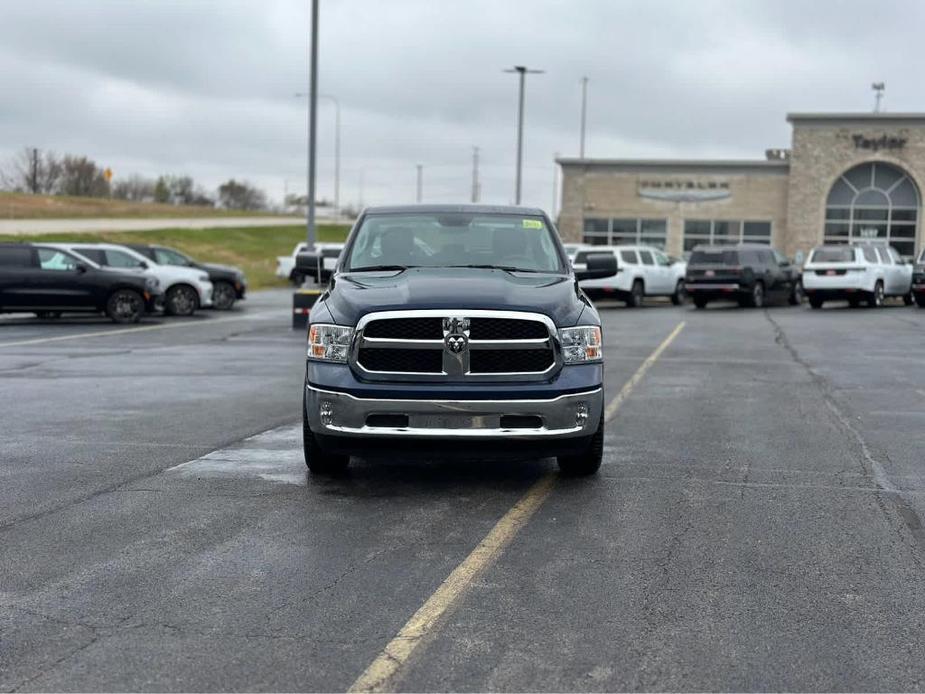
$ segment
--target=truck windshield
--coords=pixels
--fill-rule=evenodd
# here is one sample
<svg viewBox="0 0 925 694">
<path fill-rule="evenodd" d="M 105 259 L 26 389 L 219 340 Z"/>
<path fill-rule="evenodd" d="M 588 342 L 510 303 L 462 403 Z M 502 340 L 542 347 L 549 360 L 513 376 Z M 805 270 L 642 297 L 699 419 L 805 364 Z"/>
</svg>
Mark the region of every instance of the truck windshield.
<svg viewBox="0 0 925 694">
<path fill-rule="evenodd" d="M 541 217 L 501 214 L 441 213 L 426 213 L 369 215 L 363 222 L 350 246 L 345 264 L 346 271 L 357 271 L 381 269 L 400 269 L 410 267 L 470 267 L 499 268 L 513 271 L 558 273 L 566 272 L 554 234 Z"/>
</svg>

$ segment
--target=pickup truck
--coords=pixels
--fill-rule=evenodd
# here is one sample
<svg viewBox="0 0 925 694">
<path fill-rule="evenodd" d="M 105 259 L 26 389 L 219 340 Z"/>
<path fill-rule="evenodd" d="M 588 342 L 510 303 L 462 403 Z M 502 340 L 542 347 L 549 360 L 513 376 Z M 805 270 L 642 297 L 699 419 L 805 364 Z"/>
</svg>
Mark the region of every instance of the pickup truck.
<svg viewBox="0 0 925 694">
<path fill-rule="evenodd" d="M 296 286 L 302 285 L 305 276 L 296 269 L 296 260 L 299 254 L 308 251 L 306 242 L 299 242 L 295 247 L 292 253 L 286 256 L 277 256 L 276 276 L 282 279 L 286 279 Z M 336 264 L 337 258 L 343 248 L 344 243 L 327 242 L 315 243 L 314 252 L 322 254 L 324 267 L 331 270 Z"/>
<path fill-rule="evenodd" d="M 386 455 L 409 454 L 470 459 L 555 456 L 564 474 L 593 474 L 602 465 L 604 406 L 601 321 L 597 312 L 578 284 L 579 279 L 612 276 L 616 271 L 613 254 L 590 255 L 580 273 L 573 271 L 551 220 L 539 209 L 472 205 L 369 207 L 358 217 L 334 269 L 326 270 L 315 253 L 298 254 L 297 270 L 328 285 L 310 312 L 302 413 L 305 462 L 312 473 L 333 474 L 346 470 L 350 455 Z"/>
</svg>

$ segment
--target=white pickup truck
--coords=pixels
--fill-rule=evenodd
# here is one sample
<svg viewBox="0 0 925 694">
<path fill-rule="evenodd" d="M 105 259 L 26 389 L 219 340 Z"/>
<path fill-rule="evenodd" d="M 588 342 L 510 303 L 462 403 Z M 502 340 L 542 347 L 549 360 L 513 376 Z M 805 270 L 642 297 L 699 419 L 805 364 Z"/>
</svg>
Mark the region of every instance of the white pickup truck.
<svg viewBox="0 0 925 694">
<path fill-rule="evenodd" d="M 299 253 L 307 251 L 307 242 L 299 242 L 295 247 L 291 255 L 277 257 L 277 263 L 276 276 L 288 280 L 297 286 L 302 284 L 304 276 L 296 270 L 296 258 Z M 323 269 L 333 271 L 344 245 L 343 243 L 329 242 L 321 242 L 315 244 L 313 252 L 321 256 L 323 260 Z"/>
</svg>

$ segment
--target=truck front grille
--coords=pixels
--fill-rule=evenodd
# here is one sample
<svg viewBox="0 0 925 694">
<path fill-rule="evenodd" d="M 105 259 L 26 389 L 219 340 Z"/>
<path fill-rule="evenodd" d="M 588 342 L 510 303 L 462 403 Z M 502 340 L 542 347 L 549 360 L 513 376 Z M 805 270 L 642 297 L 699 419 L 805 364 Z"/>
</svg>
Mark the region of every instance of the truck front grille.
<svg viewBox="0 0 925 694">
<path fill-rule="evenodd" d="M 461 309 L 457 311 L 430 310 L 385 312 L 367 315 L 359 322 L 350 362 L 367 380 L 440 381 L 536 380 L 549 377 L 560 362 L 555 325 L 545 316 L 533 313 Z"/>
</svg>

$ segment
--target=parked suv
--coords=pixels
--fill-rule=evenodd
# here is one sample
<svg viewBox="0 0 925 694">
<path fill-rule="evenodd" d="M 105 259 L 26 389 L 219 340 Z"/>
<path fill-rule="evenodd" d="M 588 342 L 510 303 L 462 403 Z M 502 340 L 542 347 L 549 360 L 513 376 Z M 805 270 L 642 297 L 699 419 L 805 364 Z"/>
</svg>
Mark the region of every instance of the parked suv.
<svg viewBox="0 0 925 694">
<path fill-rule="evenodd" d="M 881 243 L 855 243 L 851 244 L 821 246 L 813 249 L 804 267 L 803 283 L 810 305 L 815 309 L 821 308 L 826 300 L 847 300 L 852 307 L 856 307 L 863 301 L 872 307 L 880 307 L 887 296 L 902 296 L 907 304 L 912 304 L 912 281 L 913 267 L 902 259 L 894 248 Z"/>
<path fill-rule="evenodd" d="M 163 309 L 168 315 L 185 316 L 193 315 L 197 309 L 211 307 L 213 287 L 206 272 L 195 268 L 162 265 L 141 255 L 132 249 L 114 244 L 54 244 L 55 247 L 62 248 L 102 266 L 130 270 L 138 270 L 147 275 L 157 277 L 163 296 Z"/>
<path fill-rule="evenodd" d="M 684 298 L 684 283 L 686 264 L 682 261 L 672 262 L 666 254 L 656 248 L 645 246 L 622 245 L 618 246 L 592 246 L 578 251 L 573 262 L 574 269 L 579 270 L 585 267 L 585 260 L 589 254 L 606 253 L 613 256 L 617 265 L 617 274 L 609 278 L 584 280 L 579 284 L 591 299 L 613 297 L 624 301 L 628 307 L 640 307 L 645 297 L 660 296 L 670 297 L 673 303 L 680 304 Z"/>
<path fill-rule="evenodd" d="M 469 457 L 556 456 L 564 473 L 591 474 L 600 467 L 603 447 L 604 405 L 601 325 L 597 311 L 578 287 L 578 279 L 613 275 L 616 271 L 612 254 L 589 255 L 586 269 L 574 273 L 550 219 L 539 209 L 466 205 L 368 208 L 360 215 L 332 274 L 320 267 L 321 279 L 331 282 L 310 312 L 302 413 L 305 461 L 313 473 L 342 471 L 353 453 L 394 454 L 399 447 L 412 452 Z M 319 274 L 318 255 L 303 253 L 297 259 L 298 270 L 312 276 Z"/>
<path fill-rule="evenodd" d="M 138 244 L 124 244 L 145 257 L 162 265 L 175 266 L 198 269 L 206 272 L 213 286 L 212 307 L 219 310 L 230 310 L 236 301 L 245 299 L 247 286 L 246 278 L 244 272 L 237 267 L 199 262 L 175 249 L 158 245 Z"/>
<path fill-rule="evenodd" d="M 44 245 L 16 244 L 0 244 L 0 313 L 34 312 L 41 317 L 56 317 L 65 312 L 102 312 L 118 323 L 136 323 L 146 312 L 153 310 L 158 291 L 157 279 L 134 272 L 108 270 L 62 249 Z"/>
<path fill-rule="evenodd" d="M 685 283 L 685 289 L 697 308 L 705 308 L 710 301 L 723 300 L 735 300 L 742 306 L 760 307 L 771 301 L 787 301 L 794 306 L 801 303 L 803 295 L 799 269 L 794 266 L 787 257 L 766 245 L 758 244 L 740 244 L 736 245 L 695 246 L 688 261 Z"/>
<path fill-rule="evenodd" d="M 920 308 L 925 308 L 925 249 L 923 249 L 919 257 L 914 269 L 912 288 L 912 292 L 916 303 Z"/>
</svg>

